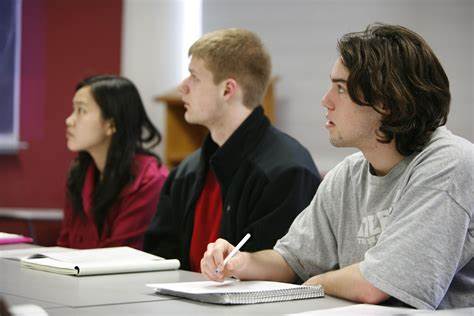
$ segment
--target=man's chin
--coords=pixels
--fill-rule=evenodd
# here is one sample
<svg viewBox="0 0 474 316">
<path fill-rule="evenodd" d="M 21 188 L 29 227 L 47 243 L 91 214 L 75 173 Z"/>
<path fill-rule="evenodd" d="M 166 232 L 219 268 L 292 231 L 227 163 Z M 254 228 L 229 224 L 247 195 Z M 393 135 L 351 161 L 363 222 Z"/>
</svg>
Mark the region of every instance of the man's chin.
<svg viewBox="0 0 474 316">
<path fill-rule="evenodd" d="M 187 123 L 194 124 L 192 117 L 188 112 L 187 110 L 184 114 L 184 119 Z"/>
<path fill-rule="evenodd" d="M 199 120 L 195 119 L 187 110 L 184 115 L 184 119 L 187 123 L 192 124 L 198 124 L 198 125 L 200 124 Z"/>
<path fill-rule="evenodd" d="M 346 147 L 343 140 L 342 139 L 334 138 L 330 138 L 329 140 L 331 144 L 335 147 Z"/>
</svg>

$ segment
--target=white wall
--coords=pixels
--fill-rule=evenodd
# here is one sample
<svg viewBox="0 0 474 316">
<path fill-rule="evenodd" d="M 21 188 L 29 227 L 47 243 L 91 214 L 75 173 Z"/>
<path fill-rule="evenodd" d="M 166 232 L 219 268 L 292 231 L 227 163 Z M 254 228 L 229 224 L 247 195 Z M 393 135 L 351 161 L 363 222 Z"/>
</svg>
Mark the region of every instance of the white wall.
<svg viewBox="0 0 474 316">
<path fill-rule="evenodd" d="M 450 79 L 452 96 L 452 108 L 447 126 L 454 132 L 474 142 L 474 128 L 472 122 L 474 118 L 474 98 L 473 94 L 474 82 L 474 1 L 466 0 L 289 0 L 203 0 L 203 32 L 229 27 L 243 27 L 257 32 L 266 44 L 273 58 L 273 73 L 281 78 L 276 85 L 277 103 L 277 126 L 302 142 L 311 152 L 320 169 L 328 170 L 349 153 L 355 150 L 335 148 L 329 144 L 324 124 L 324 111 L 320 105 L 320 100 L 329 84 L 329 74 L 332 64 L 337 57 L 336 40 L 342 35 L 348 32 L 362 30 L 368 24 L 376 21 L 404 25 L 421 34 L 428 42 L 438 56 Z"/>
<path fill-rule="evenodd" d="M 124 0 L 123 15 L 121 74 L 131 79 L 136 85 L 139 90 L 148 114 L 163 135 L 164 133 L 164 105 L 153 101 L 156 96 L 174 88 L 181 79 L 181 61 L 183 53 L 188 49 L 182 46 L 181 36 L 183 21 L 183 2 L 171 0 Z M 162 150 L 164 146 L 160 145 L 158 151 L 163 158 Z"/>
<path fill-rule="evenodd" d="M 324 125 L 324 111 L 320 105 L 320 100 L 329 84 L 329 72 L 332 64 L 337 56 L 336 41 L 343 33 L 362 30 L 367 24 L 377 21 L 404 25 L 420 33 L 434 49 L 450 78 L 452 95 L 452 108 L 447 126 L 456 133 L 474 142 L 474 128 L 471 122 L 474 117 L 474 1 L 470 0 L 203 0 L 203 32 L 226 27 L 243 27 L 257 32 L 262 38 L 273 57 L 274 73 L 280 78 L 276 86 L 277 102 L 276 106 L 278 127 L 301 141 L 310 151 L 321 170 L 327 171 L 354 149 L 333 148 L 329 143 Z M 122 73 L 132 79 L 140 89 L 148 111 L 160 130 L 164 132 L 163 107 L 153 102 L 153 97 L 175 86 L 180 80 L 181 56 L 187 52 L 180 38 L 184 25 L 183 2 L 196 0 L 124 0 L 124 20 L 122 62 Z"/>
</svg>

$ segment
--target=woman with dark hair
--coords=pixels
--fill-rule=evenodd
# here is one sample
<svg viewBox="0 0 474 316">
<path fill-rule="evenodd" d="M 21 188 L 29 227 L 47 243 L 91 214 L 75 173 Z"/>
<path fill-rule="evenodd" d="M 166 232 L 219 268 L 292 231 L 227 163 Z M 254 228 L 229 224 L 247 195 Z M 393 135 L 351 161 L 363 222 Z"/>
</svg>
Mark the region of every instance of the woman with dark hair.
<svg viewBox="0 0 474 316">
<path fill-rule="evenodd" d="M 161 188 L 168 174 L 168 170 L 161 163 L 160 158 L 147 149 L 159 144 L 162 136 L 147 116 L 138 91 L 132 82 L 122 77 L 107 75 L 89 77 L 78 84 L 73 100 L 73 112 L 66 120 L 67 131 L 66 136 L 68 149 L 78 153 L 69 172 L 67 183 L 67 200 L 58 245 L 73 248 L 92 248 L 116 246 L 129 246 L 139 249 L 143 248 L 143 236 L 155 212 Z"/>
</svg>

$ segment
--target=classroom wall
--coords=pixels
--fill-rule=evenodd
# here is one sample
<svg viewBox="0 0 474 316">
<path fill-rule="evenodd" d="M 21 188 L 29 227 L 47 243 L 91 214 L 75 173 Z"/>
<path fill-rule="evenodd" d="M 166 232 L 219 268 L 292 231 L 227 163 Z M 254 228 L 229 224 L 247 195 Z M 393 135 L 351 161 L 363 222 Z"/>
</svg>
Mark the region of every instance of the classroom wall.
<svg viewBox="0 0 474 316">
<path fill-rule="evenodd" d="M 52 0 L 23 0 L 22 23 L 22 31 L 20 125 L 20 139 L 28 144 L 28 148 L 15 155 L 0 155 L 0 207 L 47 208 L 63 208 L 64 201 L 66 174 L 73 155 L 67 151 L 65 140 L 65 119 L 71 111 L 75 84 L 83 77 L 98 73 L 120 73 L 120 60 L 122 17 L 122 0 L 88 0 L 74 1 Z"/>
<path fill-rule="evenodd" d="M 185 48 L 178 43 L 183 21 L 181 10 L 183 2 L 178 0 L 125 0 L 77 1 L 45 0 L 23 0 L 22 76 L 21 87 L 21 140 L 29 143 L 29 148 L 11 156 L 0 155 L 0 207 L 33 207 L 62 208 L 64 199 L 64 185 L 69 164 L 73 155 L 66 150 L 64 134 L 64 119 L 69 114 L 74 87 L 77 81 L 85 75 L 102 72 L 122 73 L 136 82 L 152 119 L 160 129 L 164 131 L 162 107 L 152 101 L 153 97 L 175 86 L 180 80 L 178 55 Z M 322 171 L 327 171 L 354 149 L 333 148 L 329 143 L 324 125 L 324 112 L 319 101 L 327 87 L 330 68 L 336 56 L 336 39 L 346 32 L 360 30 L 370 22 L 379 21 L 402 24 L 412 28 L 425 37 L 438 55 L 450 78 L 453 96 L 452 109 L 448 123 L 450 130 L 474 142 L 473 116 L 474 53 L 474 0 L 319 0 L 203 0 L 203 32 L 225 27 L 244 27 L 255 31 L 261 36 L 273 57 L 274 73 L 279 79 L 276 85 L 277 103 L 277 126 L 298 139 L 309 149 Z"/>
<path fill-rule="evenodd" d="M 121 73 L 132 80 L 138 88 L 147 112 L 153 122 L 163 134 L 165 130 L 164 124 L 165 106 L 154 101 L 156 96 L 175 88 L 182 79 L 180 75 L 181 71 L 181 63 L 183 52 L 187 52 L 187 48 L 183 47 L 181 39 L 183 30 L 184 18 L 183 14 L 184 6 L 183 1 L 167 0 L 156 1 L 152 0 L 124 0 L 123 26 L 121 60 Z M 163 158 L 164 138 L 162 144 L 154 149 Z"/>
<path fill-rule="evenodd" d="M 474 1 L 468 0 L 272 0 L 203 0 L 203 32 L 229 27 L 243 27 L 254 31 L 260 35 L 273 57 L 273 73 L 280 78 L 276 84 L 276 102 L 277 126 L 303 143 L 310 151 L 321 170 L 326 171 L 333 167 L 347 155 L 355 151 L 354 149 L 336 148 L 330 145 L 324 125 L 325 121 L 325 111 L 320 105 L 320 101 L 329 85 L 329 75 L 332 65 L 337 57 L 336 40 L 346 33 L 364 29 L 369 23 L 380 22 L 405 25 L 422 35 L 428 42 L 442 63 L 451 83 L 452 105 L 447 125 L 454 132 L 474 142 L 474 126 L 472 122 L 474 115 Z"/>
</svg>

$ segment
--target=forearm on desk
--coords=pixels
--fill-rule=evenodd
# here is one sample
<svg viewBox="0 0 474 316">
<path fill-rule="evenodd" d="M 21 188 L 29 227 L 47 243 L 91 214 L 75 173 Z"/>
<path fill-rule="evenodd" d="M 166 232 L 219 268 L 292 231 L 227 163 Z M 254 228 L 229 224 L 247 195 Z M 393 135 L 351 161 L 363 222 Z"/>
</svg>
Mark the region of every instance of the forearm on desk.
<svg viewBox="0 0 474 316">
<path fill-rule="evenodd" d="M 359 263 L 347 266 L 347 267 L 315 276 L 307 280 L 305 283 L 309 285 L 318 284 L 322 285 L 326 294 L 358 302 L 373 304 L 378 304 L 388 299 L 389 295 L 375 287 L 364 278 L 361 273 L 359 267 Z"/>
<path fill-rule="evenodd" d="M 280 254 L 273 250 L 265 250 L 253 253 L 242 253 L 245 257 L 243 266 L 238 273 L 238 278 L 244 280 L 266 280 L 284 282 L 293 283 L 296 279 L 296 275 Z"/>
</svg>

